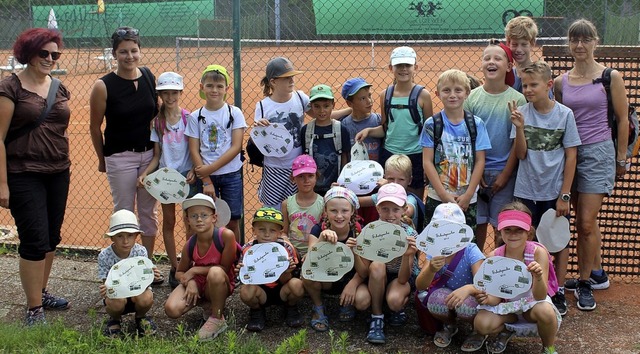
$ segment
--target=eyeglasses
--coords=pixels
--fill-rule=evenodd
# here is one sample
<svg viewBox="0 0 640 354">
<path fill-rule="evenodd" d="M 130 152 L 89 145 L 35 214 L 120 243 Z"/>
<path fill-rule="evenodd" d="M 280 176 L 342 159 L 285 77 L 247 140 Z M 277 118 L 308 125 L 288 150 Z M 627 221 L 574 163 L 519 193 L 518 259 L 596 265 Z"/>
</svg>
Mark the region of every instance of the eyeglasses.
<svg viewBox="0 0 640 354">
<path fill-rule="evenodd" d="M 115 33 L 116 33 L 118 37 L 123 38 L 127 36 L 138 36 L 139 34 L 139 30 L 134 28 L 126 29 L 122 28 L 118 28 L 120 29 L 117 29 Z"/>
<path fill-rule="evenodd" d="M 594 40 L 594 38 L 572 38 L 568 41 L 573 45 L 577 45 L 580 43 L 584 44 L 582 45 L 587 45 L 593 42 Z"/>
<path fill-rule="evenodd" d="M 51 52 L 43 49 L 39 50 L 37 54 L 39 58 L 46 59 L 50 56 L 54 61 L 59 59 L 62 53 L 60 52 L 54 52 L 56 51 Z"/>
<path fill-rule="evenodd" d="M 282 214 L 277 212 L 271 211 L 258 210 L 255 216 L 258 217 L 270 217 L 275 219 L 279 221 L 281 221 L 283 220 L 283 216 Z"/>
<path fill-rule="evenodd" d="M 208 214 L 203 213 L 199 214 L 192 214 L 188 216 L 190 219 L 195 221 L 199 219 L 206 220 L 212 216 L 214 214 Z"/>
</svg>

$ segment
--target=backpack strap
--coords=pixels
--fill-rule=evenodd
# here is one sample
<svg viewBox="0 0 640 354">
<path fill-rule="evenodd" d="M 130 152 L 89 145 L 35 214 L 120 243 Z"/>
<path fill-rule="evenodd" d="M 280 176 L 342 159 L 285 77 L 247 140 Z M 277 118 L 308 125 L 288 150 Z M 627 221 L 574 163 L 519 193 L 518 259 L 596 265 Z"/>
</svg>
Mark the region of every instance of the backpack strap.
<svg viewBox="0 0 640 354">
<path fill-rule="evenodd" d="M 306 108 L 303 100 L 300 91 L 296 90 L 296 93 L 299 99 L 299 101 L 302 107 L 303 115 L 304 117 L 304 113 Z M 262 105 L 261 106 L 262 108 Z"/>
<path fill-rule="evenodd" d="M 320 135 L 315 134 L 315 119 L 308 123 L 305 133 L 305 146 L 304 150 L 307 155 L 313 156 L 313 141 L 317 139 L 333 139 L 334 148 L 339 155 L 343 154 L 342 153 L 342 144 L 341 123 L 337 120 L 331 119 L 332 129 L 331 133 Z"/>
<path fill-rule="evenodd" d="M 499 256 L 504 257 L 505 253 L 505 249 L 506 245 L 502 245 L 494 250 L 494 254 L 495 256 Z"/>
<path fill-rule="evenodd" d="M 385 133 L 387 129 L 389 124 L 389 121 L 393 121 L 393 118 L 391 114 L 391 101 L 393 94 L 395 86 L 396 85 L 392 85 L 388 86 L 385 92 L 385 96 L 384 101 L 386 120 L 384 125 L 383 126 Z"/>
<path fill-rule="evenodd" d="M 341 125 L 340 121 L 333 119 L 332 120 L 332 131 L 334 147 L 338 155 L 342 154 L 342 144 L 341 137 L 342 139 L 341 132 Z"/>
<path fill-rule="evenodd" d="M 229 119 L 228 123 L 226 127 L 228 129 L 232 128 L 234 122 L 234 118 L 232 114 L 232 109 L 231 105 L 227 104 L 228 109 Z"/>
<path fill-rule="evenodd" d="M 387 116 L 387 121 L 385 125 L 385 132 L 388 125 L 388 121 L 394 122 L 394 119 L 391 113 L 391 108 L 400 109 L 408 109 L 412 118 L 413 122 L 418 126 L 418 135 L 420 135 L 422 130 L 422 120 L 418 107 L 418 102 L 419 96 L 424 87 L 420 85 L 416 84 L 412 87 L 409 96 L 408 103 L 407 105 L 399 104 L 392 104 L 391 102 L 393 95 L 395 85 L 390 85 L 385 92 L 385 101 L 384 99 L 386 118 Z"/>
<path fill-rule="evenodd" d="M 428 289 L 428 291 L 430 294 L 433 290 L 441 288 L 445 285 L 450 278 L 454 274 L 458 264 L 462 258 L 466 250 L 462 250 L 457 252 L 450 263 L 445 271 L 442 275 L 438 277 L 433 279 Z"/>
<path fill-rule="evenodd" d="M 472 161 L 471 166 L 472 170 L 475 163 L 476 144 L 477 132 L 477 127 L 475 121 L 474 115 L 470 112 L 465 110 L 464 113 L 464 118 L 466 126 L 470 136 L 472 152 L 471 161 Z"/>
<path fill-rule="evenodd" d="M 157 104 L 158 100 L 158 96 L 154 82 L 155 82 L 155 79 L 149 68 L 144 66 L 139 68 L 142 74 L 142 76 L 149 87 L 150 89 L 150 93 L 155 106 L 154 109 L 153 116 L 156 116 L 158 112 L 158 108 Z"/>
<path fill-rule="evenodd" d="M 313 151 L 312 147 L 313 145 L 313 141 L 315 137 L 315 119 L 313 119 L 307 124 L 305 134 L 305 142 L 304 153 L 313 156 Z"/>
<path fill-rule="evenodd" d="M 600 82 L 605 89 L 607 100 L 607 115 L 609 127 L 612 129 L 612 135 L 615 139 L 617 136 L 617 126 L 615 123 L 614 106 L 613 108 L 611 89 L 611 72 L 614 70 L 608 67 L 603 70 L 601 78 L 594 80 L 594 84 Z"/>
<path fill-rule="evenodd" d="M 219 228 L 214 226 L 214 229 L 212 235 L 212 237 L 215 247 L 221 254 L 224 249 L 224 245 L 222 241 L 222 235 L 223 227 Z M 188 252 L 189 252 L 188 256 L 192 261 L 192 256 L 196 246 L 197 242 L 197 235 L 195 234 L 189 238 L 188 243 Z M 214 237 L 217 233 L 219 237 Z"/>
<path fill-rule="evenodd" d="M 40 126 L 43 122 L 50 112 L 55 102 L 56 96 L 58 91 L 61 84 L 60 80 L 52 77 L 48 93 L 46 99 L 46 104 L 45 108 L 41 112 L 37 119 L 27 124 L 12 132 L 12 134 L 7 134 L 4 141 L 5 147 L 10 142 Z"/>
</svg>

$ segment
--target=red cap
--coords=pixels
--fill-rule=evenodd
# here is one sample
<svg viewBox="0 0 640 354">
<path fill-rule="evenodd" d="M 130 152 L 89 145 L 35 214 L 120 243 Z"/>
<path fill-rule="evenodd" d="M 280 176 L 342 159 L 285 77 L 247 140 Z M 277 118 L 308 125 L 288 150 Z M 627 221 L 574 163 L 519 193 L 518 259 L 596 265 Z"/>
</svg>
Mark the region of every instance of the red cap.
<svg viewBox="0 0 640 354">
<path fill-rule="evenodd" d="M 508 46 L 500 42 L 498 44 L 505 52 L 507 56 L 509 64 L 514 62 L 512 52 Z M 512 86 L 515 82 L 515 75 L 513 69 L 512 69 L 506 74 L 505 79 L 505 83 L 510 86 Z"/>
</svg>

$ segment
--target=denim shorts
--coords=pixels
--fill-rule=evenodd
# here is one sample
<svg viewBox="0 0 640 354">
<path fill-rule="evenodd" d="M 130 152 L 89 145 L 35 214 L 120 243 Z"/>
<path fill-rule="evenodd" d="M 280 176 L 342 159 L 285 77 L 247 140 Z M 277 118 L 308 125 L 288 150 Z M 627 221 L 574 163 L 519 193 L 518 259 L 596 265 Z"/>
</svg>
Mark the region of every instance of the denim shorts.
<svg viewBox="0 0 640 354">
<path fill-rule="evenodd" d="M 578 146 L 577 155 L 577 163 L 576 172 L 573 185 L 573 189 L 580 193 L 595 194 L 604 194 L 611 195 L 615 182 L 615 175 L 616 167 L 614 146 L 611 140 Z"/>
<path fill-rule="evenodd" d="M 241 167 L 239 170 L 221 175 L 211 175 L 210 177 L 216 192 L 216 196 L 224 200 L 229 206 L 231 213 L 231 220 L 238 220 L 241 218 L 243 211 L 243 192 L 242 169 Z M 200 189 L 201 187 L 201 180 L 200 183 Z"/>
<path fill-rule="evenodd" d="M 492 226 L 497 227 L 498 214 L 505 205 L 513 201 L 514 197 L 513 197 L 515 185 L 515 175 L 514 173 L 503 188 L 495 194 L 491 194 L 491 189 L 497 177 L 501 172 L 497 170 L 485 170 L 483 174 L 484 183 L 488 184 L 486 188 L 480 188 L 478 192 L 477 205 L 477 224 L 482 224 L 491 223 Z"/>
</svg>

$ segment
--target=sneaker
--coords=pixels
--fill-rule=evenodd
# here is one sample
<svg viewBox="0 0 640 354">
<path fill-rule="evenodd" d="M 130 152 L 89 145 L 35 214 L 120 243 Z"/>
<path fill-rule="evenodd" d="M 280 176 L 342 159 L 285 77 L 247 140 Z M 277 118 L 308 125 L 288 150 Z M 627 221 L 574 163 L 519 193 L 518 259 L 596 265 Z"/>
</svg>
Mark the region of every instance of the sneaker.
<svg viewBox="0 0 640 354">
<path fill-rule="evenodd" d="M 42 307 L 46 309 L 53 310 L 65 310 L 70 308 L 70 303 L 66 299 L 52 295 L 48 291 L 44 290 L 42 293 Z"/>
<path fill-rule="evenodd" d="M 596 275 L 592 272 L 590 275 L 589 282 L 593 290 L 603 290 L 608 289 L 610 285 L 609 278 L 607 273 L 603 271 L 604 274 L 601 276 Z M 570 279 L 565 282 L 564 286 L 567 291 L 575 291 L 578 283 L 578 279 Z"/>
<path fill-rule="evenodd" d="M 405 325 L 407 321 L 407 316 L 403 309 L 402 311 L 395 312 L 391 312 L 388 318 L 387 322 L 392 326 L 396 327 Z"/>
<path fill-rule="evenodd" d="M 200 341 L 205 341 L 215 339 L 216 337 L 227 329 L 227 324 L 226 320 L 213 317 L 209 317 L 205 323 L 198 332 L 198 337 Z"/>
<path fill-rule="evenodd" d="M 249 317 L 249 321 L 247 325 L 247 330 L 254 332 L 260 332 L 265 328 L 266 316 L 264 308 L 260 308 L 258 309 L 250 309 Z"/>
<path fill-rule="evenodd" d="M 176 270 L 175 268 L 171 268 L 169 274 L 169 284 L 171 288 L 171 289 L 175 289 L 180 283 L 175 277 Z"/>
<path fill-rule="evenodd" d="M 154 335 L 157 331 L 157 326 L 151 318 L 145 316 L 145 317 L 135 319 L 137 334 L 141 337 Z"/>
<path fill-rule="evenodd" d="M 25 321 L 25 325 L 29 327 L 41 324 L 46 324 L 46 321 L 44 312 L 44 308 L 41 306 L 33 310 L 27 310 Z"/>
<path fill-rule="evenodd" d="M 557 309 L 561 316 L 565 316 L 567 312 L 567 304 L 565 296 L 565 294 L 559 291 L 551 298 L 552 302 Z"/>
<path fill-rule="evenodd" d="M 384 318 L 373 318 L 370 325 L 370 329 L 367 336 L 367 342 L 375 344 L 386 344 L 386 339 L 383 328 L 384 324 Z"/>
<path fill-rule="evenodd" d="M 577 300 L 577 306 L 580 310 L 587 311 L 593 310 L 596 308 L 596 304 L 591 285 L 589 281 L 579 281 L 576 291 L 575 290 L 574 295 Z"/>
<path fill-rule="evenodd" d="M 121 322 L 120 320 L 110 319 L 106 321 L 105 326 L 103 330 L 103 334 L 105 337 L 112 338 L 116 338 L 121 337 L 123 333 L 122 334 Z"/>
<path fill-rule="evenodd" d="M 286 312 L 286 318 L 285 323 L 286 321 L 287 326 L 295 328 L 302 326 L 304 322 L 304 320 L 299 311 L 299 309 L 297 305 L 292 305 L 294 306 L 288 306 L 285 308 Z"/>
</svg>

